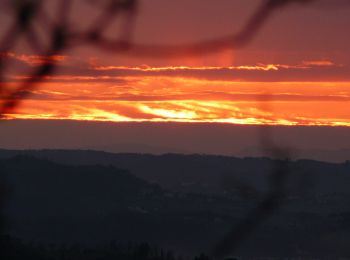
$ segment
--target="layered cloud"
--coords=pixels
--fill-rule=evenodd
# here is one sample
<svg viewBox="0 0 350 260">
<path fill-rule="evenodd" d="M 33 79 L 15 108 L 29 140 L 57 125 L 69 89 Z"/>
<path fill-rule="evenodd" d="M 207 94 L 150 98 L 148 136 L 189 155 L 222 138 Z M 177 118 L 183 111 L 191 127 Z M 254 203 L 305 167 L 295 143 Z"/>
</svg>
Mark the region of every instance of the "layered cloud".
<svg viewBox="0 0 350 260">
<path fill-rule="evenodd" d="M 30 77 L 28 73 L 33 67 L 48 63 L 55 63 L 56 74 L 46 78 L 52 81 L 113 81 L 127 77 L 180 77 L 212 80 L 231 81 L 264 82 L 274 82 L 293 81 L 297 82 L 314 81 L 350 81 L 350 70 L 349 66 L 342 64 L 337 64 L 330 60 L 307 60 L 292 64 L 265 64 L 261 63 L 251 64 L 243 64 L 232 66 L 210 66 L 206 65 L 196 66 L 167 66 L 155 67 L 146 65 L 138 66 L 106 66 L 100 65 L 96 59 L 84 60 L 76 57 L 60 56 L 43 56 L 8 53 L 2 53 L 0 58 L 10 63 L 14 63 L 15 71 L 9 74 L 10 76 L 7 80 L 11 81 L 18 80 Z M 27 74 L 24 70 L 27 69 Z"/>
<path fill-rule="evenodd" d="M 34 68 L 46 63 L 55 63 L 57 72 L 45 78 L 38 88 L 19 92 L 14 97 L 20 99 L 25 96 L 26 99 L 16 111 L 5 116 L 9 119 L 62 119 L 108 121 L 123 122 L 127 121 L 176 122 L 207 122 L 243 124 L 299 125 L 319 125 L 350 126 L 350 80 L 347 65 L 337 64 L 329 60 L 307 60 L 294 64 L 252 64 L 229 66 L 173 66 L 153 67 L 145 65 L 141 66 L 102 66 L 95 60 L 84 60 L 67 56 L 44 57 L 6 53 L 1 57 L 15 64 L 15 70 L 7 74 L 6 80 L 2 83 L 8 89 L 15 89 L 20 82 L 31 77 L 29 72 Z"/>
</svg>

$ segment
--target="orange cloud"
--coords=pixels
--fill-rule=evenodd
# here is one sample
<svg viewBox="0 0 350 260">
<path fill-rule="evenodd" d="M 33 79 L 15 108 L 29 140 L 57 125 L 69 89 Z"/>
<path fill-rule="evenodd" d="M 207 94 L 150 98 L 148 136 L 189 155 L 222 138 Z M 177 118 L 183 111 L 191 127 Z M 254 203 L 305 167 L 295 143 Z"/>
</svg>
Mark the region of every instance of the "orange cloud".
<svg viewBox="0 0 350 260">
<path fill-rule="evenodd" d="M 315 60 L 313 61 L 304 61 L 303 64 L 307 66 L 339 66 L 341 65 L 337 65 L 331 61 L 327 60 Z"/>
<path fill-rule="evenodd" d="M 145 65 L 137 67 L 117 66 L 96 66 L 92 68 L 96 70 L 98 71 L 121 70 L 127 70 L 136 71 L 151 72 L 172 71 L 191 70 L 198 71 L 221 70 L 225 69 L 226 70 L 255 70 L 259 71 L 260 70 L 262 71 L 277 70 L 280 68 L 278 67 L 283 67 L 283 65 L 267 64 L 258 64 L 260 65 L 255 65 L 251 66 L 247 65 L 243 66 L 227 66 L 223 67 L 215 66 L 199 66 L 201 67 L 195 66 L 176 66 L 156 67 L 152 67 Z"/>
<path fill-rule="evenodd" d="M 265 75 L 274 78 L 277 72 L 286 77 L 292 70 L 300 75 L 316 68 L 337 69 L 342 66 L 326 60 L 315 60 L 293 65 L 283 64 L 261 64 L 220 67 L 212 66 L 173 66 L 161 67 L 139 66 L 134 67 L 116 66 L 100 66 L 88 63 L 88 67 L 69 67 L 67 74 L 61 73 L 45 77 L 45 82 L 36 89 L 24 93 L 27 98 L 18 110 L 6 115 L 6 119 L 58 119 L 124 122 L 128 121 L 145 122 L 192 122 L 283 125 L 313 125 L 350 126 L 350 109 L 348 105 L 350 98 L 350 81 L 300 81 L 294 80 L 278 81 L 264 80 Z M 7 54 L 13 58 L 32 65 L 49 61 L 65 61 L 67 57 L 48 57 Z M 20 80 L 28 79 L 29 75 L 14 75 L 7 86 L 11 91 Z M 233 81 L 232 74 L 238 78 Z M 248 76 L 254 80 L 247 80 Z M 21 92 L 17 98 L 22 97 Z"/>
<path fill-rule="evenodd" d="M 202 80 L 166 77 L 167 78 L 143 78 L 136 82 L 134 78 L 130 79 L 130 86 L 123 85 L 119 87 L 110 83 L 103 85 L 99 83 L 47 83 L 33 93 L 32 99 L 27 99 L 16 113 L 8 114 L 7 119 L 58 119 L 127 122 L 131 121 L 140 122 L 193 122 L 248 124 L 291 125 L 313 125 L 350 126 L 350 109 L 348 105 L 350 98 L 349 83 L 322 82 L 318 83 L 289 82 L 273 83 L 222 82 Z"/>
<path fill-rule="evenodd" d="M 11 58 L 16 60 L 21 61 L 31 66 L 42 65 L 40 64 L 50 63 L 54 63 L 61 62 L 67 60 L 67 56 L 60 55 L 42 56 L 38 55 L 34 55 L 18 54 L 10 52 L 6 52 L 8 53 L 1 53 L 2 58 Z"/>
<path fill-rule="evenodd" d="M 239 103 L 214 101 L 210 102 L 184 101 L 180 103 L 171 101 L 160 102 L 123 102 L 109 103 L 73 101 L 61 108 L 56 102 L 48 102 L 44 103 L 39 106 L 34 101 L 27 101 L 24 108 L 20 113 L 7 115 L 7 119 L 55 119 L 78 120 L 101 121 L 126 122 L 182 122 L 197 123 L 197 122 L 216 123 L 280 125 L 307 125 L 350 126 L 350 119 L 348 115 L 343 115 L 332 112 L 332 113 L 323 112 L 316 114 L 312 110 L 324 104 L 316 102 L 304 104 L 289 104 L 277 102 L 272 104 L 273 110 L 267 111 L 261 110 L 260 105 L 243 102 Z M 337 108 L 337 110 L 342 110 L 346 106 L 332 102 L 330 105 Z M 129 113 L 129 108 L 134 108 L 137 113 Z"/>
</svg>

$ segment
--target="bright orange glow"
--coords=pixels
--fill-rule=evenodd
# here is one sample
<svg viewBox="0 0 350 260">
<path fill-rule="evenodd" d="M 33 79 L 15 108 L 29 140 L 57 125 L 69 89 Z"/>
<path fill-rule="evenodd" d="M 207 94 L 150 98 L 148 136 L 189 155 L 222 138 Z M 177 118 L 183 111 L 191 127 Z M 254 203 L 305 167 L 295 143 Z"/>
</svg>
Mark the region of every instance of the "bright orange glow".
<svg viewBox="0 0 350 260">
<path fill-rule="evenodd" d="M 32 66 L 36 66 L 44 63 L 61 62 L 65 60 L 66 60 L 67 57 L 66 56 L 58 55 L 46 56 L 32 55 L 18 54 L 9 52 L 0 54 L 6 58 L 12 58 L 16 60 L 21 61 L 28 64 Z"/>
<path fill-rule="evenodd" d="M 244 124 L 291 125 L 307 125 L 350 126 L 350 83 L 346 82 L 239 82 L 180 77 L 155 76 L 132 77 L 127 75 L 119 82 L 117 77 L 109 77 L 107 81 L 99 81 L 107 76 L 86 78 L 66 76 L 53 76 L 58 82 L 49 81 L 44 83 L 29 96 L 15 113 L 7 114 L 7 119 L 62 119 L 124 122 L 128 121 L 141 122 L 198 122 Z M 164 69 L 162 68 L 145 68 L 140 69 Z M 273 67 L 266 67 L 273 70 Z"/>
<path fill-rule="evenodd" d="M 209 70 L 219 70 L 223 69 L 230 70 L 260 70 L 264 71 L 275 70 L 279 70 L 279 68 L 285 68 L 286 65 L 272 64 L 258 64 L 260 65 L 248 66 L 227 66 L 223 67 L 215 66 L 179 66 L 157 67 L 150 67 L 145 65 L 143 66 L 137 67 L 115 66 L 97 66 L 93 68 L 96 70 L 104 71 L 113 70 L 123 70 L 142 71 L 146 72 L 149 71 L 153 71 L 157 72 L 164 71 L 189 70 L 200 70 L 204 71 Z"/>
<path fill-rule="evenodd" d="M 122 66 L 102 66 L 91 64 L 94 70 L 100 71 L 121 70 L 137 71 L 150 72 L 173 71 L 190 70 L 196 71 L 223 70 L 237 70 L 260 71 L 277 71 L 281 69 L 309 69 L 313 67 L 342 67 L 343 65 L 334 63 L 328 60 L 316 60 L 314 61 L 304 61 L 299 64 L 293 64 L 295 65 L 287 64 L 265 64 L 259 63 L 255 65 L 250 65 L 228 66 L 210 66 L 206 65 L 198 66 L 177 66 L 155 67 L 151 67 L 146 65 L 134 67 Z"/>
</svg>

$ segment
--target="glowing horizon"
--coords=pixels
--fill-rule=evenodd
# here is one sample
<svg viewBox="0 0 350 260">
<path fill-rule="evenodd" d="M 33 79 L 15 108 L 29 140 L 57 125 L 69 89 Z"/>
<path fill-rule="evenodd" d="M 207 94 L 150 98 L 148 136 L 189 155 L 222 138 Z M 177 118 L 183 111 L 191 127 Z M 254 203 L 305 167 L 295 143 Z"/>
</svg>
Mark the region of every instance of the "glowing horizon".
<svg viewBox="0 0 350 260">
<path fill-rule="evenodd" d="M 277 73 L 281 68 L 287 71 L 290 69 L 307 70 L 317 66 L 337 66 L 330 62 L 322 61 L 309 61 L 297 66 L 286 65 L 262 64 L 254 66 L 208 67 L 146 67 L 122 67 L 114 66 L 94 68 L 93 71 L 112 71 L 123 69 L 123 76 L 107 75 L 54 75 L 46 78 L 45 82 L 38 88 L 30 92 L 29 97 L 21 102 L 21 106 L 14 112 L 3 116 L 6 120 L 17 119 L 72 120 L 89 121 L 122 122 L 171 122 L 194 123 L 221 123 L 245 125 L 328 126 L 343 126 L 350 127 L 350 109 L 348 105 L 350 98 L 349 82 L 326 81 L 316 82 L 307 81 L 303 82 L 292 81 L 276 82 L 233 81 L 229 79 L 213 79 L 200 76 L 176 74 L 179 70 L 212 72 L 218 70 L 258 71 L 265 73 L 272 71 Z M 134 71 L 155 72 L 159 74 L 142 75 L 128 75 L 129 71 Z M 170 71 L 176 75 L 161 74 L 157 72 Z M 14 76 L 16 80 L 24 76 Z M 13 80 L 7 85 L 16 84 Z"/>
<path fill-rule="evenodd" d="M 1 115 L 3 119 L 76 120 L 120 122 L 169 122 L 262 125 L 350 126 L 350 67 L 349 34 L 344 33 L 344 26 L 349 20 L 350 9 L 338 4 L 313 3 L 285 8 L 282 16 L 278 11 L 267 20 L 254 27 L 250 22 L 261 1 L 229 1 L 219 4 L 208 1 L 186 1 L 186 8 L 176 2 L 158 1 L 143 1 L 132 27 L 132 34 L 127 34 L 132 44 L 126 49 L 98 43 L 93 41 L 86 45 L 73 37 L 73 42 L 57 53 L 43 51 L 50 45 L 51 32 L 34 27 L 43 48 L 33 48 L 25 35 L 19 37 L 14 45 L 1 51 L 0 58 L 4 67 L 0 79 L 0 102 L 6 106 L 7 99 L 21 99 L 18 107 Z M 103 39 L 116 39 L 125 37 L 123 17 L 103 30 Z M 85 32 L 88 21 L 72 15 L 67 25 L 68 38 L 78 32 Z M 87 17 L 95 17 L 99 8 L 91 8 L 90 4 L 81 2 L 72 9 L 77 13 L 85 13 Z M 31 82 L 37 80 L 43 81 L 29 90 L 24 88 L 14 95 L 10 93 L 24 81 Z M 4 26 L 0 29 L 1 35 L 7 35 L 8 25 L 12 24 L 11 14 L 2 17 Z M 36 71 L 45 63 L 53 70 L 42 78 Z M 45 1 L 45 10 L 56 10 L 55 1 Z M 216 40 L 231 43 L 216 49 Z M 243 39 L 234 45 L 231 39 Z M 183 46 L 192 46 L 181 51 Z"/>
</svg>

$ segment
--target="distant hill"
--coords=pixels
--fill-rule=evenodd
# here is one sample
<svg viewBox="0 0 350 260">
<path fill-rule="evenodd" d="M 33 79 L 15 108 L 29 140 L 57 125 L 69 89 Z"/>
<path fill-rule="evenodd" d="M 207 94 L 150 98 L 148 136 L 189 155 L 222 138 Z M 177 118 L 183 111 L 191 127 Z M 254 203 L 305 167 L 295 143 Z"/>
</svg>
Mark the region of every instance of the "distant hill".
<svg viewBox="0 0 350 260">
<path fill-rule="evenodd" d="M 207 123 L 195 123 L 135 122 L 100 122 L 69 120 L 9 120 L 1 126 L 1 133 L 4 138 L 0 138 L 0 146 L 4 149 L 87 149 L 118 153 L 122 152 L 159 154 L 172 153 L 193 154 L 197 153 L 243 157 L 261 157 L 261 126 L 253 125 L 243 125 Z M 337 162 L 343 162 L 350 159 L 350 132 L 348 127 L 304 126 L 272 126 L 268 128 L 274 143 L 279 146 L 289 148 L 295 152 L 295 158 Z"/>
<path fill-rule="evenodd" d="M 172 153 L 190 154 L 189 153 L 189 152 L 185 150 L 181 149 L 177 149 L 172 147 L 165 147 L 161 146 L 153 145 L 138 143 L 113 143 L 115 144 L 101 145 L 96 145 L 84 147 L 81 147 L 81 149 L 86 150 L 93 150 L 109 152 L 114 153 L 135 153 L 150 154 L 154 154 L 158 155 L 166 153 L 168 151 L 172 151 Z"/>
<path fill-rule="evenodd" d="M 1 177 L 5 177 L 9 192 L 7 195 L 5 213 L 8 220 L 8 231 L 13 235 L 27 240 L 48 243 L 70 244 L 74 243 L 99 244 L 115 240 L 127 243 L 128 241 L 139 242 L 145 241 L 176 249 L 197 251 L 205 248 L 219 238 L 238 216 L 237 210 L 235 218 L 232 213 L 238 205 L 231 205 L 232 200 L 222 198 L 217 205 L 213 205 L 216 199 L 194 194 L 180 194 L 167 191 L 154 184 L 149 183 L 132 175 L 128 171 L 109 166 L 94 165 L 76 166 L 64 165 L 25 155 L 20 155 L 9 159 L 0 160 Z M 224 208 L 230 208 L 219 222 L 212 222 L 221 215 Z M 204 240 L 198 240 L 203 236 L 208 238 Z"/>
<path fill-rule="evenodd" d="M 247 184 L 261 191 L 268 189 L 267 178 L 274 166 L 276 161 L 268 158 L 241 158 L 225 156 L 204 155 L 196 154 L 191 155 L 175 154 L 154 155 L 146 154 L 118 154 L 88 150 L 0 150 L 0 158 L 8 158 L 16 155 L 23 154 L 34 156 L 40 158 L 45 158 L 57 162 L 72 165 L 93 165 L 98 164 L 107 166 L 112 165 L 116 167 L 129 170 L 133 174 L 138 177 L 152 183 L 156 183 L 167 189 L 175 191 L 222 194 L 235 189 L 234 183 Z M 330 193 L 350 193 L 349 187 L 350 183 L 350 163 L 342 163 L 338 164 L 307 160 L 299 160 L 288 163 L 291 173 L 289 177 L 289 183 L 292 188 L 298 185 L 298 183 L 309 180 L 310 184 L 308 190 L 313 193 L 321 194 Z"/>
<path fill-rule="evenodd" d="M 129 241 L 140 242 L 147 242 L 186 253 L 196 253 L 209 250 L 234 226 L 239 225 L 264 197 L 269 174 L 276 161 L 265 158 L 253 158 L 241 159 L 228 157 L 196 155 L 178 155 L 170 154 L 161 156 L 130 154 L 113 154 L 91 151 L 62 151 L 57 150 L 35 151 L 9 151 L 1 150 L 0 162 L 1 176 L 6 179 L 7 187 L 6 207 L 4 211 L 7 219 L 7 229 L 10 234 L 28 241 L 71 244 L 77 242 L 87 244 L 103 244 L 113 240 L 125 243 Z M 283 201 L 281 209 L 275 212 L 244 241 L 237 250 L 238 254 L 245 256 L 270 256 L 283 257 L 291 256 L 316 257 L 326 256 L 330 259 L 350 256 L 350 251 L 347 243 L 350 239 L 350 227 L 349 164 L 332 164 L 313 161 L 290 162 L 291 176 L 288 182 L 290 194 Z M 238 181 L 253 186 L 258 190 L 253 189 L 244 194 L 235 185 Z M 219 182 L 222 173 L 223 179 Z"/>
<path fill-rule="evenodd" d="M 293 160 L 297 160 L 304 159 L 322 161 L 326 162 L 341 163 L 350 160 L 350 149 L 294 149 L 294 154 L 292 154 Z M 259 147 L 251 147 L 242 150 L 234 155 L 241 157 L 260 157 L 264 156 L 264 154 Z"/>
</svg>

